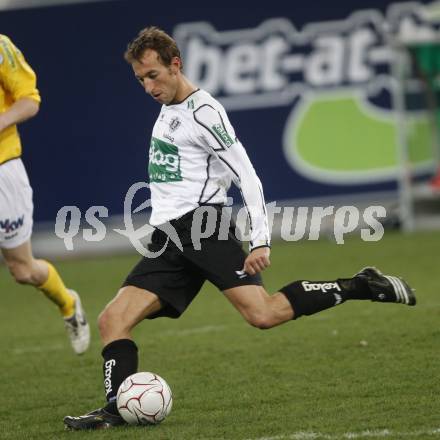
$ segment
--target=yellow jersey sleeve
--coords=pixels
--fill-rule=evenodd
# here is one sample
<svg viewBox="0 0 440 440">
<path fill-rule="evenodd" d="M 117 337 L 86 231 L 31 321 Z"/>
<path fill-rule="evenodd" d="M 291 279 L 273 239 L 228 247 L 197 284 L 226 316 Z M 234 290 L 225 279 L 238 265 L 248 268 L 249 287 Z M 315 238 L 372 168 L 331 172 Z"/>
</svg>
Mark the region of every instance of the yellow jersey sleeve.
<svg viewBox="0 0 440 440">
<path fill-rule="evenodd" d="M 0 79 L 5 92 L 15 101 L 25 97 L 33 99 L 40 103 L 41 100 L 40 95 L 36 85 L 36 75 L 24 58 L 23 54 L 19 50 L 8 37 L 0 34 Z"/>
<path fill-rule="evenodd" d="M 0 114 L 7 111 L 17 100 L 24 98 L 28 98 L 40 102 L 41 100 L 39 92 L 36 85 L 36 77 L 35 73 L 26 61 L 23 55 L 7 36 L 0 34 Z M 0 165 L 9 160 L 20 157 L 21 153 L 21 144 L 16 125 L 13 125 L 0 132 Z"/>
</svg>

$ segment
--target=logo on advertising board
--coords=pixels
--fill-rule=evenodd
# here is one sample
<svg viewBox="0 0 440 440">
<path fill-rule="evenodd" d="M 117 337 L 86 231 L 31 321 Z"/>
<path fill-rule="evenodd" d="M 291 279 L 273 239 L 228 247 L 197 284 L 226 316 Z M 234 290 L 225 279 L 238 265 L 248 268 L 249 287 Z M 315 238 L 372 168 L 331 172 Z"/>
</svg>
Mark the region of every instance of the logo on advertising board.
<svg viewBox="0 0 440 440">
<path fill-rule="evenodd" d="M 287 160 L 294 170 L 314 180 L 332 183 L 373 183 L 394 178 L 397 171 L 398 129 L 393 101 L 398 84 L 395 78 L 396 52 L 393 48 L 396 41 L 425 41 L 433 37 L 440 25 L 428 17 L 426 5 L 412 2 L 391 4 L 385 13 L 373 9 L 354 12 L 343 20 L 311 23 L 297 29 L 292 21 L 286 18 L 269 19 L 255 28 L 218 31 L 208 22 L 182 23 L 173 31 L 185 61 L 185 72 L 189 79 L 218 98 L 227 110 L 234 111 L 275 107 L 286 107 L 286 123 L 279 141 Z M 425 106 L 419 104 L 412 107 L 406 117 L 410 157 L 417 172 L 425 172 L 433 168 L 433 154 L 430 140 L 431 130 Z"/>
</svg>

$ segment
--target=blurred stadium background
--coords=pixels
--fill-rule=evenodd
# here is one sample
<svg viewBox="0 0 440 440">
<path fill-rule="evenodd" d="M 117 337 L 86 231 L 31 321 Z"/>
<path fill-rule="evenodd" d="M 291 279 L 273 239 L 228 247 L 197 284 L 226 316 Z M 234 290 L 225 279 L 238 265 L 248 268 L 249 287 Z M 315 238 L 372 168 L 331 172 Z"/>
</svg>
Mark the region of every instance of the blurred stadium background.
<svg viewBox="0 0 440 440">
<path fill-rule="evenodd" d="M 302 206 L 383 205 L 388 210 L 384 225 L 408 230 L 439 227 L 440 190 L 428 183 L 437 170 L 440 153 L 436 104 L 438 57 L 436 47 L 439 13 L 435 3 L 403 3 L 384 1 L 339 2 L 330 6 L 323 2 L 289 9 L 285 6 L 253 7 L 252 14 L 246 13 L 246 7 L 234 11 L 177 5 L 171 14 L 137 0 L 88 2 L 15 0 L 2 2 L 2 32 L 11 36 L 36 70 L 43 101 L 39 116 L 20 127 L 24 143 L 24 157 L 35 192 L 35 247 L 38 252 L 54 255 L 66 254 L 64 243 L 53 234 L 56 215 L 63 206 L 76 206 L 81 213 L 83 222 L 70 253 L 127 251 L 132 247 L 128 239 L 111 231 L 124 226 L 122 219 L 124 197 L 132 184 L 146 179 L 148 136 L 159 110 L 155 103 L 143 95 L 122 57 L 126 44 L 143 27 L 153 22 L 175 36 L 182 50 L 187 76 L 222 100 L 263 182 L 268 203 L 276 201 L 278 205 Z M 108 211 L 106 240 L 88 243 L 82 239 L 83 228 L 90 228 L 85 219 L 86 210 L 94 206 L 104 206 Z M 232 192 L 234 203 L 241 203 L 239 193 Z M 135 217 L 143 224 L 149 212 Z"/>
<path fill-rule="evenodd" d="M 440 210 L 439 141 L 440 2 L 372 0 L 328 2 L 321 0 L 293 5 L 236 5 L 233 10 L 219 6 L 168 5 L 137 0 L 98 1 L 0 0 L 0 32 L 10 36 L 36 71 L 42 99 L 40 115 L 20 126 L 25 162 L 34 191 L 35 253 L 41 257 L 61 259 L 76 258 L 59 266 L 66 279 L 82 293 L 92 323 L 138 257 L 128 238 L 113 231 L 124 228 L 124 199 L 132 183 L 146 181 L 149 135 L 160 108 L 142 92 L 122 57 L 127 43 L 140 29 L 153 23 L 175 36 L 181 49 L 188 77 L 221 99 L 262 181 L 267 203 L 297 207 L 384 206 L 388 215 L 382 219 L 386 236 L 379 242 L 365 243 L 356 231 L 343 247 L 334 243 L 335 218 L 327 216 L 319 242 L 275 243 L 273 263 L 265 279 L 271 292 L 293 277 L 327 279 L 335 274 L 350 275 L 367 263 L 406 276 L 417 288 L 420 303 L 415 311 L 356 304 L 260 335 L 247 328 L 210 285 L 182 320 L 147 324 L 136 332 L 145 355 L 141 365 L 166 377 L 175 392 L 175 415 L 161 427 L 145 433 L 120 431 L 105 437 L 130 438 L 326 439 L 379 437 L 394 438 L 431 438 L 440 435 L 438 419 L 438 372 L 435 359 L 438 342 L 438 281 Z M 0 438 L 63 438 L 61 419 L 68 412 L 81 412 L 101 403 L 99 345 L 95 329 L 92 350 L 80 359 L 73 360 L 52 310 L 28 289 L 15 285 L 0 265 L 0 333 L 4 350 L 0 366 L 5 375 L 0 394 L 8 399 L 0 407 Z M 63 206 L 77 207 L 83 218 L 70 251 L 55 233 L 55 218 Z M 93 207 L 105 207 L 100 214 L 107 232 L 104 240 L 85 241 L 83 230 L 99 235 L 85 214 L 95 212 Z M 133 215 L 136 226 L 146 223 L 149 212 Z M 242 203 L 238 192 L 232 191 L 233 203 Z M 29 377 L 29 364 L 39 378 Z M 22 420 L 23 410 L 32 414 Z"/>
</svg>

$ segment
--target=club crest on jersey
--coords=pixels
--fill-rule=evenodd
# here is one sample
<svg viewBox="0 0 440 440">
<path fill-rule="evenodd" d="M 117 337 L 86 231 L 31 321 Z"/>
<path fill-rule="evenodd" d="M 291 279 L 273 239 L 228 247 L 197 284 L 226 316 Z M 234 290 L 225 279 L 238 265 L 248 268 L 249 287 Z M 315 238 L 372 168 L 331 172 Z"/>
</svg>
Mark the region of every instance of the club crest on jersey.
<svg viewBox="0 0 440 440">
<path fill-rule="evenodd" d="M 173 117 L 170 122 L 169 125 L 170 131 L 173 132 L 178 129 L 181 124 L 181 122 L 178 117 Z"/>
</svg>

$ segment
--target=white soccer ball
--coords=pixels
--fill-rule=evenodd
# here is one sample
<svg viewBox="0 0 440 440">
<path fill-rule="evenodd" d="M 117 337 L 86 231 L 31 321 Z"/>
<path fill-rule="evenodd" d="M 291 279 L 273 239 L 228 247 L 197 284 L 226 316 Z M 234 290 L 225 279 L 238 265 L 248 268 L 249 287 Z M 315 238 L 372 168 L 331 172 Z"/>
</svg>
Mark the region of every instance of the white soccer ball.
<svg viewBox="0 0 440 440">
<path fill-rule="evenodd" d="M 149 372 L 140 372 L 127 377 L 120 386 L 117 393 L 117 405 L 119 413 L 128 424 L 133 425 L 157 424 L 164 420 L 171 410 L 173 401 L 170 387 L 165 380 L 156 374 Z"/>
</svg>

